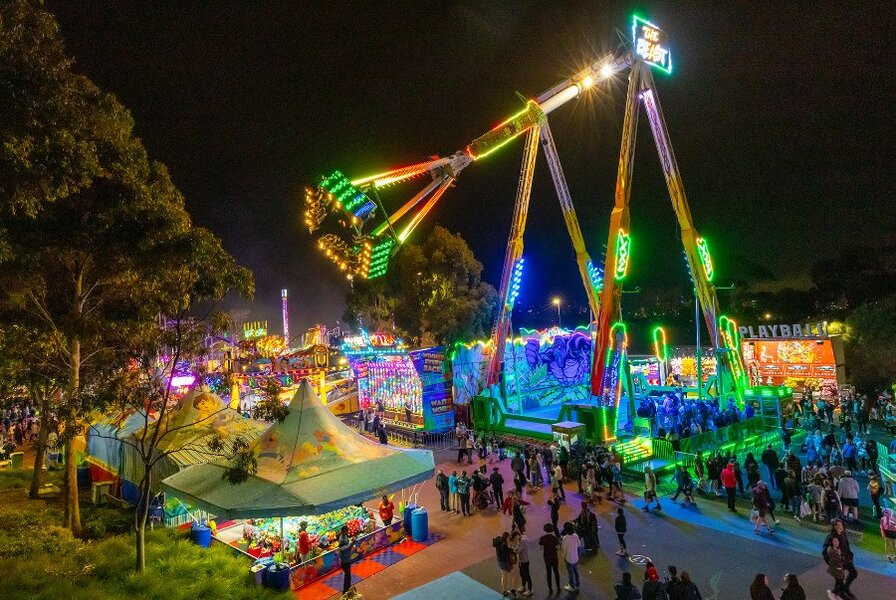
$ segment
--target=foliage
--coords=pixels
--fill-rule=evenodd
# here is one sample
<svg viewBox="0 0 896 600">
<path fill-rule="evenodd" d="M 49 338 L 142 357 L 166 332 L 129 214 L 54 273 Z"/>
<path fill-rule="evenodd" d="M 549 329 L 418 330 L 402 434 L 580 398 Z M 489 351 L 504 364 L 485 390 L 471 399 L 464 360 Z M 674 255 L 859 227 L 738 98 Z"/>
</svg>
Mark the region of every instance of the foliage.
<svg viewBox="0 0 896 600">
<path fill-rule="evenodd" d="M 147 534 L 147 563 L 151 568 L 143 573 L 136 573 L 130 568 L 136 558 L 132 535 L 112 534 L 116 521 L 124 518 L 125 514 L 112 508 L 85 509 L 85 529 L 95 520 L 103 523 L 107 531 L 100 539 L 85 541 L 74 538 L 69 530 L 57 527 L 59 512 L 53 504 L 42 500 L 27 500 L 23 493 L 30 475 L 24 471 L 0 471 L 0 490 L 16 481 L 21 483 L 17 489 L 0 491 L 0 571 L 3 575 L 2 598 L 11 600 L 67 598 L 125 600 L 140 598 L 164 600 L 186 600 L 196 598 L 260 599 L 265 600 L 283 596 L 253 585 L 249 571 L 249 562 L 236 557 L 228 548 L 217 544 L 205 550 L 189 542 L 183 533 L 164 528 Z"/>
<path fill-rule="evenodd" d="M 845 349 L 846 368 L 849 379 L 858 390 L 870 394 L 886 388 L 896 380 L 896 304 L 896 294 L 885 298 L 864 304 L 854 311 L 846 321 L 849 334 L 846 338 Z"/>
<path fill-rule="evenodd" d="M 422 345 L 447 343 L 457 339 L 468 339 L 488 334 L 497 311 L 498 299 L 494 288 L 481 280 L 482 266 L 461 236 L 437 226 L 421 245 L 405 245 L 393 259 L 393 264 L 385 278 L 368 282 L 357 282 L 347 300 L 346 321 L 356 326 L 361 325 L 369 329 L 393 329 L 392 322 L 400 332 L 406 331 Z"/>
</svg>

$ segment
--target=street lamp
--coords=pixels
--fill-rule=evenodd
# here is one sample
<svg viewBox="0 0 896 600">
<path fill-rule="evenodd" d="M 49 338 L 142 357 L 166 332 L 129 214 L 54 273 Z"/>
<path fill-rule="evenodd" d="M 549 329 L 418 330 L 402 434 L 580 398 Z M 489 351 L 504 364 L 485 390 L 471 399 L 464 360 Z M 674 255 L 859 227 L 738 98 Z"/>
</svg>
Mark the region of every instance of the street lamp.
<svg viewBox="0 0 896 600">
<path fill-rule="evenodd" d="M 558 328 L 562 327 L 561 322 L 561 314 L 560 310 L 561 304 L 561 299 L 558 297 L 554 297 L 552 300 L 552 304 L 556 306 L 557 310 L 558 320 Z"/>
</svg>

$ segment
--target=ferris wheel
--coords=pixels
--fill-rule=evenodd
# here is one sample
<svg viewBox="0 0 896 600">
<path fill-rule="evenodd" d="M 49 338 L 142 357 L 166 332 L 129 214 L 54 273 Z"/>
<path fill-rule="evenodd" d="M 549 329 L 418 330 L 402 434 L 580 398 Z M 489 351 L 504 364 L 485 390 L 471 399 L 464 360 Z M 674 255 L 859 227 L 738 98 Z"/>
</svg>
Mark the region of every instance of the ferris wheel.
<svg viewBox="0 0 896 600">
<path fill-rule="evenodd" d="M 450 156 L 432 158 L 423 162 L 354 179 L 336 170 L 305 190 L 305 223 L 312 233 L 318 232 L 318 248 L 350 278 L 375 279 L 387 273 L 390 259 L 466 168 L 520 137 L 525 137 L 521 167 L 499 289 L 501 305 L 491 336 L 491 354 L 482 387 L 499 383 L 506 339 L 523 269 L 523 242 L 538 148 L 542 148 L 575 253 L 577 265 L 595 321 L 591 384 L 592 400 L 599 406 L 616 407 L 620 399 L 628 339 L 621 311 L 621 294 L 632 254 L 629 209 L 636 134 L 640 106 L 644 106 L 678 224 L 695 291 L 719 361 L 719 375 L 728 391 L 741 397 L 746 381 L 735 322 L 720 313 L 713 280 L 714 271 L 707 241 L 699 235 L 693 221 L 651 71 L 672 72 L 672 59 L 665 32 L 645 19 L 634 16 L 630 43 L 619 52 L 605 55 L 567 79 L 531 99 L 519 111 Z M 598 87 L 628 71 L 628 84 L 614 197 L 604 261 L 595 265 L 588 254 L 547 117 L 553 112 L 591 89 Z M 379 195 L 382 189 L 423 178 L 424 187 L 389 215 Z"/>
</svg>

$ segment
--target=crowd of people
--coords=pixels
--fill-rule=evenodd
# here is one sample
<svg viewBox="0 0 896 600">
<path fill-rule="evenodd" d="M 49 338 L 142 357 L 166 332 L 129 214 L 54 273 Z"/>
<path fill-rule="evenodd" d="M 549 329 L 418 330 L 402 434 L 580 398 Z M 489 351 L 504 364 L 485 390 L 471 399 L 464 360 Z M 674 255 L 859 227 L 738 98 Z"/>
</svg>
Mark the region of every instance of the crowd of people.
<svg viewBox="0 0 896 600">
<path fill-rule="evenodd" d="M 754 417 L 755 413 L 754 406 L 747 404 L 742 411 L 730 400 L 724 408 L 720 406 L 718 399 L 710 397 L 699 400 L 687 398 L 682 389 L 675 392 L 642 398 L 636 410 L 637 417 L 650 419 L 652 437 L 668 439 L 675 445 L 678 440 L 721 428 Z"/>
<path fill-rule="evenodd" d="M 38 430 L 38 421 L 36 413 L 30 406 L 21 407 L 15 406 L 7 409 L 0 409 L 0 460 L 8 460 L 12 453 L 23 450 L 27 443 L 31 443 L 37 438 Z"/>
</svg>

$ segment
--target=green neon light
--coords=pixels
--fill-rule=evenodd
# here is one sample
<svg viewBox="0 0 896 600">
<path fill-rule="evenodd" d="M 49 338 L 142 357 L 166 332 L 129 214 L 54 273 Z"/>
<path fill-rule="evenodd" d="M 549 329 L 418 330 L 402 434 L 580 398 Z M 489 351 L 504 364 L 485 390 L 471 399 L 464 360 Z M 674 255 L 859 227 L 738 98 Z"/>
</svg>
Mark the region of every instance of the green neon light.
<svg viewBox="0 0 896 600">
<path fill-rule="evenodd" d="M 615 270 L 615 280 L 623 280 L 626 275 L 629 262 L 631 243 L 631 237 L 624 230 L 620 229 L 617 233 L 615 251 L 616 259 L 614 272 Z"/>
<path fill-rule="evenodd" d="M 713 277 L 714 273 L 713 263 L 705 238 L 699 237 L 696 242 L 696 246 L 701 263 L 707 280 L 711 281 Z"/>
<path fill-rule="evenodd" d="M 609 367 L 612 361 L 612 355 L 615 349 L 616 333 L 617 329 L 621 329 L 623 334 L 623 349 L 627 343 L 627 329 L 625 323 L 621 321 L 617 321 L 611 326 L 609 334 L 610 338 L 610 342 L 605 359 L 605 367 Z"/>
<path fill-rule="evenodd" d="M 665 47 L 666 35 L 660 28 L 643 18 L 633 14 L 632 31 L 632 37 L 635 54 L 648 64 L 667 74 L 671 74 L 672 70 L 671 52 Z"/>
<path fill-rule="evenodd" d="M 669 356 L 666 333 L 662 326 L 658 326 L 653 329 L 652 334 L 655 354 L 659 361 L 664 362 L 668 360 Z"/>
<path fill-rule="evenodd" d="M 541 119 L 542 115 L 539 105 L 533 100 L 529 100 L 525 108 L 501 123 L 482 136 L 473 141 L 466 149 L 466 153 L 474 160 L 486 157 L 495 152 L 532 127 L 537 125 Z M 486 148 L 479 153 L 478 148 Z"/>
<path fill-rule="evenodd" d="M 725 315 L 719 316 L 719 327 L 725 346 L 728 350 L 729 364 L 738 387 L 738 392 L 740 393 L 747 387 L 748 383 L 746 375 L 741 361 L 740 344 L 739 334 L 736 322 Z"/>
<path fill-rule="evenodd" d="M 387 272 L 392 250 L 395 244 L 395 240 L 391 238 L 387 238 L 377 244 L 372 248 L 370 259 L 370 265 L 367 277 L 373 279 L 383 276 Z"/>
</svg>

